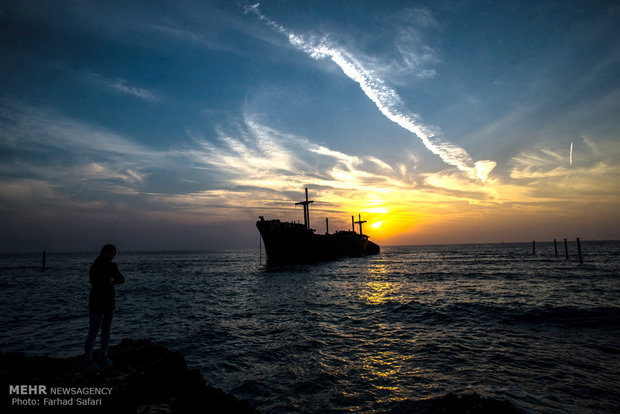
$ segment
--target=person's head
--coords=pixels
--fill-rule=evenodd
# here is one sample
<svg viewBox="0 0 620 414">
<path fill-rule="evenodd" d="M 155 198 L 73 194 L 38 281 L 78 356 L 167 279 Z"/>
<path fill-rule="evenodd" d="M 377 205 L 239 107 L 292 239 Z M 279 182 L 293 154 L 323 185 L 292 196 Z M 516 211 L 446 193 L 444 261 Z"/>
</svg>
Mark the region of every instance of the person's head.
<svg viewBox="0 0 620 414">
<path fill-rule="evenodd" d="M 107 244 L 102 247 L 99 257 L 108 261 L 110 261 L 115 257 L 116 253 L 116 248 L 113 244 Z"/>
</svg>

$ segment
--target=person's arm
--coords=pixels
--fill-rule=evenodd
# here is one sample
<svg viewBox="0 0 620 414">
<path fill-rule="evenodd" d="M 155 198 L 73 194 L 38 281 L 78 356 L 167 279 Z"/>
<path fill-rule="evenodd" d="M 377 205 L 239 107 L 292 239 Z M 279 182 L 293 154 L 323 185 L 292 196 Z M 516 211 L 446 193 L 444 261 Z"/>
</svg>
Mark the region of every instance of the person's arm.
<svg viewBox="0 0 620 414">
<path fill-rule="evenodd" d="M 117 265 L 113 262 L 112 264 L 114 269 L 114 275 L 112 278 L 112 283 L 115 284 L 120 284 L 124 283 L 125 280 L 123 275 L 122 275 L 118 269 Z"/>
</svg>

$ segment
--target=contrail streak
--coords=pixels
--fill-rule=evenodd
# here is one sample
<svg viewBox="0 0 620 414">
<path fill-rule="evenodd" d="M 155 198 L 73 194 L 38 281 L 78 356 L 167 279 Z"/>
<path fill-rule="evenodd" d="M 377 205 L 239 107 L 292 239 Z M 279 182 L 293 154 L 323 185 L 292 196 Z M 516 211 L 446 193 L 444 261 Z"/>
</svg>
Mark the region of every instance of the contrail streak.
<svg viewBox="0 0 620 414">
<path fill-rule="evenodd" d="M 360 62 L 348 53 L 330 44 L 325 38 L 319 39 L 313 38 L 307 39 L 289 30 L 265 16 L 258 10 L 259 4 L 247 7 L 247 11 L 255 13 L 259 19 L 279 32 L 287 36 L 290 43 L 310 56 L 315 59 L 329 58 L 340 67 L 347 76 L 359 84 L 362 90 L 377 107 L 383 115 L 396 124 L 418 136 L 427 149 L 441 158 L 447 164 L 452 165 L 465 172 L 471 177 L 485 181 L 496 165 L 494 161 L 485 160 L 474 163 L 472 159 L 464 149 L 450 143 L 442 142 L 441 137 L 434 133 L 431 128 L 423 124 L 416 115 L 408 112 L 396 91 L 385 84 L 383 80 L 364 68 Z"/>
<path fill-rule="evenodd" d="M 572 141 L 570 146 L 569 161 L 569 165 L 572 166 L 573 162 L 573 143 Z"/>
</svg>

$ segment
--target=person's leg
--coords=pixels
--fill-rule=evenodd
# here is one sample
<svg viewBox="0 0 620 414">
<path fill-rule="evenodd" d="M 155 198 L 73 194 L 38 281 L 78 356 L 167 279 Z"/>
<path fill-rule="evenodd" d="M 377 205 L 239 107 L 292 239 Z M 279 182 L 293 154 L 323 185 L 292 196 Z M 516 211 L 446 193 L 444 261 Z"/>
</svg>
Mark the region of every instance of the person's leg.
<svg viewBox="0 0 620 414">
<path fill-rule="evenodd" d="M 101 326 L 103 318 L 103 314 L 99 313 L 89 313 L 89 330 L 85 342 L 85 359 L 88 361 L 92 361 L 92 353 L 94 346 L 95 340 Z"/>
<path fill-rule="evenodd" d="M 101 342 L 101 346 L 100 359 L 107 358 L 107 354 L 110 340 L 110 336 L 111 328 L 113 317 L 113 311 L 107 312 L 103 314 L 102 322 L 101 327 L 101 336 L 100 340 Z"/>
</svg>

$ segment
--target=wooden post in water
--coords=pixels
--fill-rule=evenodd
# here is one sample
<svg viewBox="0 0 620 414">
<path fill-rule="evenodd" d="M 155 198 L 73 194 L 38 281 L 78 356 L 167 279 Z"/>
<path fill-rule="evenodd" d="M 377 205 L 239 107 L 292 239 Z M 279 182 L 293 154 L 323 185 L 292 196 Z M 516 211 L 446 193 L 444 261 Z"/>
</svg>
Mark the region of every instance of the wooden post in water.
<svg viewBox="0 0 620 414">
<path fill-rule="evenodd" d="M 535 240 L 533 240 L 532 245 L 532 254 L 535 255 L 536 255 L 536 249 Z"/>
<path fill-rule="evenodd" d="M 565 237 L 564 241 L 565 253 L 566 260 L 570 259 L 569 258 L 568 253 L 568 247 L 567 240 Z"/>
<path fill-rule="evenodd" d="M 326 234 L 330 234 L 329 233 L 328 218 L 325 219 L 326 223 Z"/>
<path fill-rule="evenodd" d="M 555 254 L 556 258 L 558 256 L 557 241 L 558 240 L 554 239 L 554 246 Z"/>
<path fill-rule="evenodd" d="M 579 263 L 581 264 L 583 263 L 582 256 L 581 248 L 580 243 L 580 238 L 576 238 L 578 251 Z"/>
<path fill-rule="evenodd" d="M 46 269 L 46 251 L 44 250 L 42 254 L 42 271 L 45 271 Z"/>
</svg>

